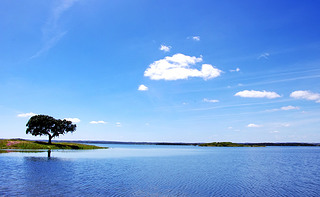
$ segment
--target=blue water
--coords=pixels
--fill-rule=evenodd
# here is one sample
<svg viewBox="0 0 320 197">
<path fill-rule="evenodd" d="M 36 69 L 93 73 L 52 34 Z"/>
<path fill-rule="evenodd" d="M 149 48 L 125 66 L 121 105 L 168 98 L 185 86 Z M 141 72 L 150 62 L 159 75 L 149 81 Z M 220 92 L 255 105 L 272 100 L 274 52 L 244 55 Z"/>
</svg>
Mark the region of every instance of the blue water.
<svg viewBox="0 0 320 197">
<path fill-rule="evenodd" d="M 130 145 L 108 145 L 111 149 L 80 151 L 53 151 L 48 159 L 47 152 L 33 153 L 23 153 L 17 152 L 0 154 L 0 196 L 320 196 L 320 147 L 275 147 L 249 148 L 237 147 L 231 148 L 209 147 Z"/>
</svg>

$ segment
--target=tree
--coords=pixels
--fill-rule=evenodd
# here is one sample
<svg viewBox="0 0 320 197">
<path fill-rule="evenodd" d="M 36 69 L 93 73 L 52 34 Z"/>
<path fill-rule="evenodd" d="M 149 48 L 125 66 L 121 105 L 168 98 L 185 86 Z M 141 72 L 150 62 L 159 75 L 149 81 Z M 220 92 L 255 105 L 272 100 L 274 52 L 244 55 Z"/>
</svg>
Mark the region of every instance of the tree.
<svg viewBox="0 0 320 197">
<path fill-rule="evenodd" d="M 46 115 L 36 115 L 31 117 L 26 125 L 27 126 L 26 133 L 27 134 L 31 133 L 30 134 L 35 136 L 42 135 L 48 135 L 49 139 L 48 143 L 51 144 L 51 139 L 60 135 L 62 135 L 68 132 L 74 132 L 76 129 L 76 125 L 71 123 L 71 121 L 56 119 L 50 116 Z"/>
</svg>

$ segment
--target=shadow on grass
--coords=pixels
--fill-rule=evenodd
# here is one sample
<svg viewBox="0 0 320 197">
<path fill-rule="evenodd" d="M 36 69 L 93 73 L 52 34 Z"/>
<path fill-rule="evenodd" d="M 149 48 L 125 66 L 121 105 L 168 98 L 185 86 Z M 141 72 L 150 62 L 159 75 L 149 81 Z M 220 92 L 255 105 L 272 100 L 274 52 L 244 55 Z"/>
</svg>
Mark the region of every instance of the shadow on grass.
<svg viewBox="0 0 320 197">
<path fill-rule="evenodd" d="M 48 142 L 36 141 L 34 142 L 37 144 L 49 146 L 53 146 L 57 148 L 58 149 L 80 149 L 80 147 L 79 146 L 70 144 L 71 145 L 61 144 L 53 143 L 49 144 Z"/>
</svg>

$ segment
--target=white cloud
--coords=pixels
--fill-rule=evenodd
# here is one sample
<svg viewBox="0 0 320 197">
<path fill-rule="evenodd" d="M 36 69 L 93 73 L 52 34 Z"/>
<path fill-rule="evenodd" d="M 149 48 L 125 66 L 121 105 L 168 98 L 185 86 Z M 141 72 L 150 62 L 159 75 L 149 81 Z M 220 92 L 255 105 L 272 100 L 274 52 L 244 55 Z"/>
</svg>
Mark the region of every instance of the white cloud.
<svg viewBox="0 0 320 197">
<path fill-rule="evenodd" d="M 300 108 L 296 106 L 292 106 L 291 105 L 287 106 L 281 107 L 281 110 L 286 110 L 284 111 L 291 110 L 296 110 L 300 109 Z"/>
<path fill-rule="evenodd" d="M 142 86 L 141 84 L 138 88 L 139 91 L 147 91 L 148 89 L 148 87 L 142 84 Z"/>
<path fill-rule="evenodd" d="M 201 71 L 190 67 L 195 64 L 203 61 L 202 57 L 188 56 L 180 53 L 179 53 L 172 56 L 168 56 L 163 59 L 156 61 L 149 65 L 149 66 L 144 73 L 144 76 L 148 77 L 153 80 L 172 80 L 187 79 L 190 77 L 198 77 L 202 78 L 206 80 L 220 76 L 222 71 L 216 68 L 209 64 L 202 64 Z"/>
<path fill-rule="evenodd" d="M 90 124 L 106 124 L 108 122 L 102 121 L 91 121 Z"/>
<path fill-rule="evenodd" d="M 271 55 L 268 53 L 264 53 L 262 54 L 257 58 L 259 59 L 264 58 L 265 59 L 269 59 L 267 58 Z"/>
<path fill-rule="evenodd" d="M 240 70 L 241 69 L 237 67 L 236 69 L 232 70 L 232 69 L 228 71 L 233 72 L 239 72 Z"/>
<path fill-rule="evenodd" d="M 280 132 L 276 130 L 274 131 L 270 131 L 270 133 L 278 133 Z"/>
<path fill-rule="evenodd" d="M 58 20 L 63 13 L 64 12 L 68 9 L 77 1 L 79 0 L 64 0 L 66 1 L 61 1 L 61 5 L 60 3 L 57 7 L 54 8 L 53 13 L 51 20 L 53 20 L 55 22 Z"/>
<path fill-rule="evenodd" d="M 55 35 L 47 40 L 44 44 L 43 47 L 32 56 L 31 55 L 30 59 L 33 59 L 38 57 L 49 50 L 67 33 L 68 32 L 64 31 L 66 32 L 60 32 Z"/>
<path fill-rule="evenodd" d="M 215 103 L 219 102 L 219 100 L 209 99 L 205 98 L 204 97 L 203 102 Z"/>
<path fill-rule="evenodd" d="M 282 111 L 295 110 L 299 110 L 300 108 L 301 107 L 294 106 L 288 105 L 290 106 L 285 106 L 277 109 L 267 110 L 267 111 L 271 112 L 278 111 Z"/>
<path fill-rule="evenodd" d="M 280 126 L 283 127 L 290 127 L 292 125 L 289 123 L 281 123 Z"/>
<path fill-rule="evenodd" d="M 242 130 L 231 127 L 233 126 L 228 126 L 230 127 L 227 127 L 227 129 L 237 132 L 240 132 Z"/>
<path fill-rule="evenodd" d="M 64 118 L 64 120 L 70 121 L 74 123 L 79 123 L 80 121 L 80 119 L 76 118 Z"/>
<path fill-rule="evenodd" d="M 162 51 L 167 52 L 169 52 L 172 47 L 170 46 L 161 45 L 159 49 Z"/>
<path fill-rule="evenodd" d="M 303 99 L 315 101 L 316 103 L 320 103 L 320 94 L 318 93 L 314 93 L 310 91 L 303 91 L 299 90 L 301 91 L 295 91 L 290 94 L 290 97 L 298 99 Z"/>
<path fill-rule="evenodd" d="M 35 54 L 30 57 L 30 59 L 36 58 L 48 51 L 53 47 L 54 47 L 59 40 L 68 32 L 66 31 L 61 31 L 61 29 L 58 24 L 63 13 L 73 6 L 73 5 L 77 0 L 64 0 L 66 1 L 61 1 L 61 3 L 57 6 L 52 9 L 52 13 L 48 19 L 47 20 L 45 25 L 42 29 L 42 34 L 44 42 L 42 48 L 35 53 Z"/>
<path fill-rule="evenodd" d="M 248 124 L 247 127 L 251 128 L 255 128 L 262 127 L 262 125 L 259 125 L 251 123 L 252 124 Z"/>
<path fill-rule="evenodd" d="M 249 98 L 265 98 L 272 99 L 277 98 L 282 96 L 279 95 L 275 92 L 268 92 L 264 90 L 264 91 L 247 90 L 243 90 L 245 91 L 241 91 L 235 94 L 234 96 L 237 96 Z"/>
<path fill-rule="evenodd" d="M 119 127 L 123 126 L 122 125 L 120 122 L 116 122 L 116 126 Z"/>
<path fill-rule="evenodd" d="M 196 41 L 200 41 L 200 36 L 192 36 L 192 39 Z"/>
<path fill-rule="evenodd" d="M 37 114 L 31 112 L 29 113 L 18 114 L 17 117 L 31 117 L 37 115 Z"/>
</svg>

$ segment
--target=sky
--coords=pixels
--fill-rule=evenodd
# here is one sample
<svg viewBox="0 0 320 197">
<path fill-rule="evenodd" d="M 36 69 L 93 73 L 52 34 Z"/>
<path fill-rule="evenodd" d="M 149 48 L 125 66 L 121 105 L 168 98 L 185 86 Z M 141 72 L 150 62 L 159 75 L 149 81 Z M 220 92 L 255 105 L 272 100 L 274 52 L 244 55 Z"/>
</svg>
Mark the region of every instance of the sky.
<svg viewBox="0 0 320 197">
<path fill-rule="evenodd" d="M 175 142 L 208 142 L 221 141 L 244 142 L 320 142 L 320 17 L 318 1 L 303 1 L 247 0 L 239 1 L 185 0 L 165 0 L 161 1 L 147 0 L 67 0 L 45 1 L 31 0 L 27 1 L 9 0 L 1 0 L 0 8 L 0 138 L 48 139 L 45 137 L 34 137 L 25 133 L 27 122 L 31 116 L 42 114 L 56 118 L 70 120 L 78 126 L 76 132 L 64 134 L 55 140 L 96 140 L 119 141 Z"/>
</svg>

